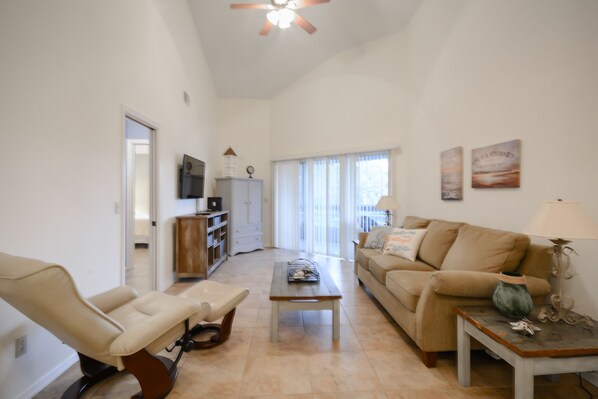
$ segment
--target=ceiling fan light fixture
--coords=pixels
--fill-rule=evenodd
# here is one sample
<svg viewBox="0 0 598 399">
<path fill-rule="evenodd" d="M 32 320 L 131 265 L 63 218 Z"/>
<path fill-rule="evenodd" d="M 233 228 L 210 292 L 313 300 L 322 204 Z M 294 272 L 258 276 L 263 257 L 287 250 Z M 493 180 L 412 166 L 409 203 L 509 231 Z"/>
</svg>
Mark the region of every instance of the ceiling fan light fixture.
<svg viewBox="0 0 598 399">
<path fill-rule="evenodd" d="M 284 10 L 279 10 L 278 20 L 278 24 L 279 28 L 284 29 L 289 28 L 291 23 L 294 20 L 295 16 L 294 12 L 288 9 L 282 9 Z"/>
<path fill-rule="evenodd" d="M 262 3 L 237 3 L 229 5 L 231 9 L 251 9 L 266 10 L 270 11 L 266 15 L 267 19 L 259 33 L 262 37 L 268 35 L 273 26 L 277 26 L 281 29 L 287 29 L 294 22 L 302 29 L 310 35 L 316 32 L 317 28 L 302 16 L 296 12 L 296 10 L 320 4 L 328 3 L 332 0 L 270 0 L 270 4 Z"/>
<path fill-rule="evenodd" d="M 269 22 L 274 25 L 278 25 L 280 19 L 279 16 L 279 12 L 278 10 L 275 10 L 268 12 L 266 16 Z"/>
</svg>

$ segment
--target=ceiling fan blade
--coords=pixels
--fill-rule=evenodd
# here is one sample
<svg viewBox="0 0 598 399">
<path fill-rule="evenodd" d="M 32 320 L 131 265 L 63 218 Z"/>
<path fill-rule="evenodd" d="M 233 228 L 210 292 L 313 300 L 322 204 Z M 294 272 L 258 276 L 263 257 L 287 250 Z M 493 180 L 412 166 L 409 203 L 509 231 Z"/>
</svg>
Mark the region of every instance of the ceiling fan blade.
<svg viewBox="0 0 598 399">
<path fill-rule="evenodd" d="M 310 35 L 316 32 L 317 28 L 300 15 L 294 12 L 295 16 L 295 23 L 305 30 Z"/>
<path fill-rule="evenodd" d="M 230 7 L 232 9 L 262 9 L 269 10 L 275 8 L 271 5 L 269 4 L 231 4 Z"/>
<path fill-rule="evenodd" d="M 298 9 L 316 5 L 330 2 L 330 0 L 295 0 L 295 7 L 293 8 Z"/>
<path fill-rule="evenodd" d="M 261 30 L 259 33 L 260 35 L 264 36 L 268 35 L 268 34 L 273 26 L 273 24 L 268 20 L 267 19 Z"/>
</svg>

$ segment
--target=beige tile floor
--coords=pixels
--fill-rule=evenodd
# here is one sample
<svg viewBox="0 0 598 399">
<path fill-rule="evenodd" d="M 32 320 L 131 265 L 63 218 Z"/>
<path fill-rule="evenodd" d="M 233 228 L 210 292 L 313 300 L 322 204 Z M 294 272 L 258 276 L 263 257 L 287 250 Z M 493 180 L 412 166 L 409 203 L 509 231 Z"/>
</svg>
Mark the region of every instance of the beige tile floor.
<svg viewBox="0 0 598 399">
<path fill-rule="evenodd" d="M 294 259 L 299 254 L 289 251 L 270 249 L 232 257 L 211 276 L 212 280 L 244 286 L 252 292 L 237 310 L 232 337 L 222 346 L 205 351 L 196 351 L 185 355 L 179 365 L 179 378 L 168 399 L 214 398 L 309 399 L 369 399 L 512 398 L 512 368 L 506 363 L 492 359 L 481 350 L 472 355 L 472 387 L 462 388 L 456 380 L 456 362 L 454 353 L 440 354 L 437 368 L 427 369 L 419 359 L 419 352 L 412 342 L 357 282 L 354 276 L 352 263 L 331 258 L 318 258 L 321 264 L 326 263 L 343 296 L 341 304 L 341 340 L 335 343 L 331 339 L 331 317 L 328 311 L 287 312 L 281 318 L 280 343 L 269 342 L 270 305 L 268 298 L 273 262 Z M 590 397 L 580 388 L 577 376 L 566 373 L 557 384 L 536 376 L 535 398 L 585 398 Z M 128 398 L 140 389 L 132 376 L 122 373 L 93 388 L 84 398 Z M 80 374 L 77 364 L 39 394 L 36 399 L 57 398 Z M 167 292 L 176 294 L 194 282 L 175 283 Z M 589 384 L 583 383 L 597 396 L 598 390 Z"/>
</svg>

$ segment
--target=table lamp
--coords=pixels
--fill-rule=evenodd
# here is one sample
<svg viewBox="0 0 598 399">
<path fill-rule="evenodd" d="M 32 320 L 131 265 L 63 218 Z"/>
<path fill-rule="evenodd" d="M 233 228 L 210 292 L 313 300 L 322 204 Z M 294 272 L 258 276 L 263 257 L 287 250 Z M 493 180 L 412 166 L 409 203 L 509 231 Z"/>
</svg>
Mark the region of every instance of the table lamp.
<svg viewBox="0 0 598 399">
<path fill-rule="evenodd" d="M 393 196 L 382 196 L 379 200 L 375 207 L 376 209 L 380 210 L 384 210 L 386 213 L 386 224 L 390 226 L 391 218 L 391 210 L 399 209 L 399 205 L 396 201 Z"/>
<path fill-rule="evenodd" d="M 598 239 L 598 227 L 578 202 L 558 200 L 554 201 L 545 201 L 529 224 L 523 230 L 524 234 L 548 238 L 553 244 L 553 262 L 552 275 L 558 279 L 557 292 L 552 294 L 550 298 L 551 304 L 541 309 L 537 318 L 542 322 L 550 321 L 557 322 L 561 320 L 568 324 L 586 323 L 584 327 L 593 328 L 593 322 L 588 316 L 582 316 L 569 311 L 574 307 L 574 299 L 562 295 L 563 280 L 573 277 L 568 273 L 569 263 L 569 254 L 575 251 L 567 245 L 573 240 L 586 239 Z"/>
</svg>

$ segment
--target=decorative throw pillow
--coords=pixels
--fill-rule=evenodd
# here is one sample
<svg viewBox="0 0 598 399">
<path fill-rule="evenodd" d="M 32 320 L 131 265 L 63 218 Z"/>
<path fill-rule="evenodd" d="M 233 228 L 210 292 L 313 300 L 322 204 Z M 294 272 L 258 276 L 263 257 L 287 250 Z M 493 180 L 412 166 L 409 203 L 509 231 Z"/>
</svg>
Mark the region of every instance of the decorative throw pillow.
<svg viewBox="0 0 598 399">
<path fill-rule="evenodd" d="M 382 251 L 387 235 L 393 232 L 394 228 L 390 226 L 374 226 L 371 230 L 368 235 L 365 243 L 363 248 L 368 248 L 377 249 Z"/>
<path fill-rule="evenodd" d="M 411 261 L 415 261 L 419 247 L 427 231 L 426 229 L 414 229 L 410 230 L 406 229 L 395 229 L 395 231 L 387 236 L 383 251 L 383 254 L 388 254 L 401 257 Z"/>
</svg>

